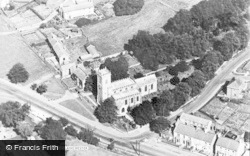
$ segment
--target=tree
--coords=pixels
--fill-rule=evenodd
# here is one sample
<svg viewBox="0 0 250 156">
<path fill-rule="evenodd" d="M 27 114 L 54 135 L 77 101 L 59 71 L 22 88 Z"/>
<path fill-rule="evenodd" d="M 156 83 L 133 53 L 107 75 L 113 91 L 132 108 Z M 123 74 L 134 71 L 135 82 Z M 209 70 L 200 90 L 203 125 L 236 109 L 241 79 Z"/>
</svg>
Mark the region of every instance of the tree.
<svg viewBox="0 0 250 156">
<path fill-rule="evenodd" d="M 131 15 L 135 14 L 141 10 L 144 4 L 144 0 L 117 0 L 113 3 L 114 9 L 114 11 L 116 16 Z"/>
<path fill-rule="evenodd" d="M 48 140 L 64 140 L 66 139 L 66 135 L 67 135 L 65 131 L 64 132 L 63 127 L 60 121 L 55 120 L 51 118 L 47 118 L 45 122 L 45 125 L 40 129 L 39 133 L 43 139 Z"/>
<path fill-rule="evenodd" d="M 76 129 L 71 125 L 69 127 L 68 125 L 65 129 L 65 132 L 69 135 L 76 137 L 78 134 Z"/>
<path fill-rule="evenodd" d="M 134 76 L 135 80 L 136 79 L 140 78 L 144 76 L 142 73 L 136 73 Z"/>
<path fill-rule="evenodd" d="M 169 129 L 170 127 L 170 121 L 164 117 L 159 117 L 150 122 L 149 127 L 150 125 L 150 130 L 156 133 L 160 134 L 164 131 Z"/>
<path fill-rule="evenodd" d="M 115 147 L 115 146 L 114 142 L 112 142 L 107 146 L 107 150 L 108 149 L 112 151 Z"/>
<path fill-rule="evenodd" d="M 179 72 L 184 72 L 189 70 L 190 68 L 188 64 L 184 61 L 181 61 L 175 65 L 175 69 Z"/>
<path fill-rule="evenodd" d="M 174 67 L 170 66 L 168 70 L 169 74 L 173 76 L 177 76 L 178 74 L 178 70 Z"/>
<path fill-rule="evenodd" d="M 16 128 L 18 132 L 22 137 L 26 138 L 32 135 L 34 128 L 35 127 L 30 124 L 26 122 L 19 122 L 16 127 Z"/>
<path fill-rule="evenodd" d="M 115 120 L 116 122 L 117 116 L 117 108 L 115 104 L 113 99 L 111 98 L 106 99 L 101 105 L 100 105 L 96 108 L 94 113 L 98 120 L 102 123 L 110 123 L 112 124 Z"/>
<path fill-rule="evenodd" d="M 61 117 L 60 120 L 61 124 L 62 122 L 63 127 L 64 127 L 69 124 L 69 123 L 68 119 L 67 119 L 63 117 Z"/>
<path fill-rule="evenodd" d="M 95 72 L 95 71 L 92 70 L 91 72 L 91 76 L 90 74 L 86 79 L 84 87 L 84 91 L 87 91 L 92 92 L 95 97 L 97 96 L 97 76 Z"/>
<path fill-rule="evenodd" d="M 128 66 L 129 66 L 127 61 L 125 57 L 123 56 L 119 56 L 119 57 L 117 61 L 113 61 L 109 58 L 105 60 L 104 66 L 108 68 L 111 72 L 111 77 L 112 81 L 115 81 L 120 79 L 127 78 L 129 76 L 128 71 Z"/>
<path fill-rule="evenodd" d="M 10 81 L 11 82 L 16 84 L 17 83 L 22 83 L 27 81 L 29 77 L 29 74 L 21 63 L 18 63 L 16 64 L 12 67 L 7 75 L 7 76 Z"/>
<path fill-rule="evenodd" d="M 156 117 L 156 113 L 152 106 L 152 104 L 148 101 L 143 101 L 142 104 L 134 108 L 131 112 L 132 117 L 133 117 L 136 124 L 140 125 L 144 125 L 150 122 Z"/>
<path fill-rule="evenodd" d="M 160 96 L 159 98 L 153 98 L 152 100 L 152 104 L 157 116 L 168 116 L 170 111 L 173 109 L 174 105 L 174 95 L 169 90 L 165 90 Z"/>
<path fill-rule="evenodd" d="M 2 103 L 0 106 L 0 119 L 5 126 L 9 127 L 14 126 L 15 128 L 18 122 L 24 121 L 25 118 L 28 114 L 30 109 L 30 106 L 26 104 L 25 103 L 22 107 L 21 104 L 19 102 L 15 102 L 9 101 L 5 103 Z"/>
<path fill-rule="evenodd" d="M 189 85 L 186 82 L 182 82 L 178 84 L 175 88 L 175 89 L 172 90 L 172 94 L 174 95 L 174 99 L 175 103 L 173 108 L 172 108 L 174 112 L 176 110 L 185 103 L 188 99 L 191 92 L 191 89 Z"/>
<path fill-rule="evenodd" d="M 94 134 L 92 130 L 82 128 L 80 132 L 78 133 L 77 138 L 89 144 L 91 144 L 97 146 L 99 144 L 100 140 L 96 137 L 95 138 Z"/>
<path fill-rule="evenodd" d="M 32 90 L 36 90 L 37 88 L 37 84 L 33 84 L 32 86 L 31 84 L 31 88 Z"/>
<path fill-rule="evenodd" d="M 180 81 L 180 79 L 176 76 L 174 76 L 174 77 L 170 79 L 170 83 L 173 85 L 177 85 Z"/>
<path fill-rule="evenodd" d="M 187 81 L 186 81 L 191 88 L 192 92 L 191 90 L 191 97 L 193 97 L 199 94 L 201 90 L 201 89 L 205 87 L 206 78 L 203 72 L 199 70 L 195 70 L 190 77 L 188 77 Z"/>
<path fill-rule="evenodd" d="M 47 85 L 43 84 L 41 85 L 38 87 L 37 87 L 36 91 L 38 92 L 36 93 L 42 94 L 46 92 L 47 90 Z"/>
</svg>

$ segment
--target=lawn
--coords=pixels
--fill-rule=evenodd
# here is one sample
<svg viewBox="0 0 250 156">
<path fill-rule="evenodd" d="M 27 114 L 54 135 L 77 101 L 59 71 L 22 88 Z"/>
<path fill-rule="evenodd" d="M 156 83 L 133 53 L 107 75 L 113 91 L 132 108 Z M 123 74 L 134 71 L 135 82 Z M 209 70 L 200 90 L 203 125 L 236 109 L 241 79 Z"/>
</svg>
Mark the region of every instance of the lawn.
<svg viewBox="0 0 250 156">
<path fill-rule="evenodd" d="M 61 97 L 65 94 L 65 90 L 66 90 L 64 86 L 63 85 L 60 80 L 53 77 L 53 78 L 50 79 L 42 83 L 48 86 L 48 89 L 47 92 L 43 95 L 51 99 L 57 99 Z"/>
<path fill-rule="evenodd" d="M 93 115 L 89 113 L 86 109 L 86 108 L 83 107 L 81 103 L 80 103 L 76 100 L 69 100 L 65 101 L 59 104 L 79 114 L 92 120 L 94 120 Z"/>
<path fill-rule="evenodd" d="M 6 75 L 15 63 L 22 63 L 29 73 L 30 77 L 27 83 L 29 83 L 51 72 L 50 71 L 49 69 L 35 53 L 27 46 L 22 37 L 18 34 L 13 34 L 11 35 L 0 35 L 0 44 L 1 42 L 0 51 L 1 51 L 0 56 L 1 60 L 0 67 L 0 77 L 3 78 L 7 79 Z M 12 31 L 10 27 L 8 26 L 10 22 L 6 21 L 0 14 L 0 19 L 1 23 L 0 28 L 0 32 Z"/>
<path fill-rule="evenodd" d="M 219 98 L 215 98 L 211 100 L 207 105 L 203 107 L 200 111 L 212 116 L 217 116 L 226 106 L 228 104 L 221 101 L 220 100 Z"/>
<path fill-rule="evenodd" d="M 88 26 L 83 29 L 86 34 L 91 42 L 95 45 L 98 51 L 102 52 L 104 56 L 120 52 L 122 52 L 124 44 L 130 39 L 140 30 L 147 30 L 153 33 L 163 31 L 162 27 L 167 21 L 171 17 L 175 14 L 171 7 L 164 5 L 157 1 L 151 0 L 146 0 L 144 6 L 140 12 L 134 15 L 128 16 L 115 17 L 105 20 L 93 25 Z"/>
</svg>

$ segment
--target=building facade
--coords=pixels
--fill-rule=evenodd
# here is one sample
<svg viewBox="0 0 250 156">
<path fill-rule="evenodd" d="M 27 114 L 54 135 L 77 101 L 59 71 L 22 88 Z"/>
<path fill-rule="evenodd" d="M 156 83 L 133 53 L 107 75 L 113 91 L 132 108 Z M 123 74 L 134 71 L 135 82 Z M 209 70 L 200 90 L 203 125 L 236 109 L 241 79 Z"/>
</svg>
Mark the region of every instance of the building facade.
<svg viewBox="0 0 250 156">
<path fill-rule="evenodd" d="M 189 148 L 195 151 L 202 153 L 206 155 L 211 155 L 213 154 L 213 150 L 214 144 L 216 140 L 216 135 L 213 133 L 205 132 L 202 130 L 189 125 L 186 125 L 182 123 L 178 123 L 176 126 L 176 128 L 174 130 L 174 142 L 178 145 L 182 146 L 183 147 Z"/>
<path fill-rule="evenodd" d="M 243 141 L 239 141 L 231 139 L 224 137 L 219 137 L 217 141 L 216 140 L 215 152 L 215 156 L 241 156 L 244 152 L 244 145 Z"/>
<path fill-rule="evenodd" d="M 130 107 L 134 107 L 142 102 L 142 98 L 143 96 L 151 94 L 157 92 L 157 79 L 155 75 L 151 75 L 133 80 L 134 79 L 128 78 L 127 78 L 111 82 L 111 72 L 107 69 L 106 68 L 99 70 L 97 73 L 97 84 L 98 90 L 97 99 L 99 103 L 100 103 L 107 99 L 108 98 L 112 97 L 114 100 L 118 108 L 118 115 L 122 116 L 125 115 Z"/>
<path fill-rule="evenodd" d="M 59 11 L 64 19 L 69 20 L 80 17 L 87 16 L 87 15 L 94 14 L 94 5 L 93 0 L 66 0 L 60 7 Z"/>
</svg>

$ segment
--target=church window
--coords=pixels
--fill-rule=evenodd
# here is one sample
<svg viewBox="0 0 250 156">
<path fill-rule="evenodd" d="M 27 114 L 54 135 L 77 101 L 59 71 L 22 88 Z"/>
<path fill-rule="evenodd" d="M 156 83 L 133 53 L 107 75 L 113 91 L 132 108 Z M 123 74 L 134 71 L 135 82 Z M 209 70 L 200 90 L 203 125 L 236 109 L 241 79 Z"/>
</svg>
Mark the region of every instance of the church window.
<svg viewBox="0 0 250 156">
<path fill-rule="evenodd" d="M 126 109 L 122 108 L 122 112 L 126 111 L 124 110 Z"/>
<path fill-rule="evenodd" d="M 145 91 L 147 91 L 147 86 L 145 86 Z"/>
<path fill-rule="evenodd" d="M 125 100 L 125 105 L 127 105 L 127 100 Z"/>
<path fill-rule="evenodd" d="M 153 89 L 153 84 L 151 84 L 151 89 Z"/>
<path fill-rule="evenodd" d="M 139 96 L 137 96 L 137 101 L 139 101 Z"/>
<path fill-rule="evenodd" d="M 131 103 L 133 103 L 133 98 L 131 98 Z"/>
<path fill-rule="evenodd" d="M 139 92 L 141 92 L 141 88 L 139 88 Z"/>
</svg>

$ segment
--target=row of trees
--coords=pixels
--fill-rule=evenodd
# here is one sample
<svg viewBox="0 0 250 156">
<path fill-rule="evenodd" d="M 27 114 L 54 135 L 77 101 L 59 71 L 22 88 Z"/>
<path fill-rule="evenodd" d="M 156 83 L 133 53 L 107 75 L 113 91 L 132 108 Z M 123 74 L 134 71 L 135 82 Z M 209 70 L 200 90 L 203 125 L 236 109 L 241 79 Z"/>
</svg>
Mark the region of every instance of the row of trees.
<svg viewBox="0 0 250 156">
<path fill-rule="evenodd" d="M 67 134 L 77 138 L 89 144 L 95 145 L 97 146 L 100 140 L 96 137 L 94 135 L 93 131 L 88 129 L 82 128 L 81 129 L 81 130 L 78 134 L 78 132 L 71 124 L 70 126 L 68 120 L 64 118 L 60 118 L 60 120 L 55 120 L 51 118 L 47 118 L 45 122 L 37 125 L 35 128 L 35 131 L 37 131 L 43 139 L 48 140 L 65 140 L 67 135 Z"/>
<path fill-rule="evenodd" d="M 243 49 L 247 46 L 249 33 L 246 26 L 243 12 L 249 5 L 249 1 L 245 0 L 211 0 L 207 1 L 203 1 L 194 6 L 190 11 L 186 10 L 179 10 L 176 15 L 168 20 L 168 21 L 163 27 L 166 33 L 151 34 L 145 31 L 140 31 L 131 39 L 124 45 L 124 49 L 135 52 L 134 53 L 145 69 L 157 70 L 159 64 L 169 64 L 177 59 L 184 60 L 196 57 L 202 58 L 206 53 L 212 49 L 219 51 L 222 55 L 224 61 L 230 59 L 234 51 Z"/>
</svg>

